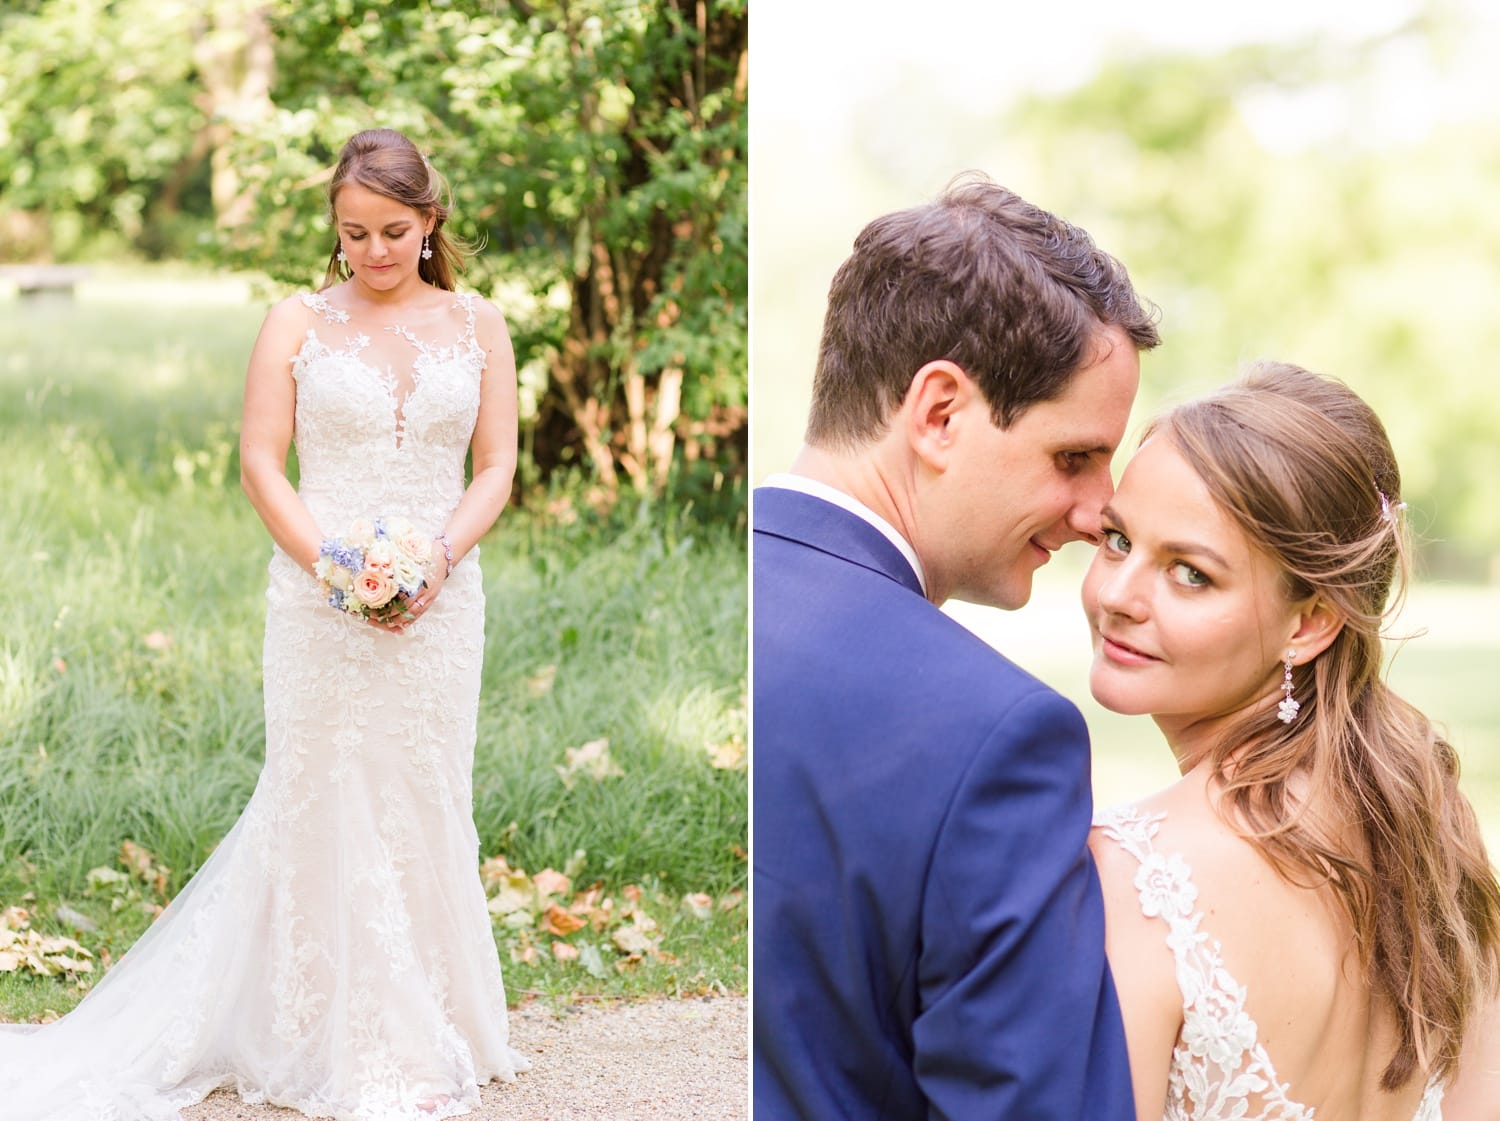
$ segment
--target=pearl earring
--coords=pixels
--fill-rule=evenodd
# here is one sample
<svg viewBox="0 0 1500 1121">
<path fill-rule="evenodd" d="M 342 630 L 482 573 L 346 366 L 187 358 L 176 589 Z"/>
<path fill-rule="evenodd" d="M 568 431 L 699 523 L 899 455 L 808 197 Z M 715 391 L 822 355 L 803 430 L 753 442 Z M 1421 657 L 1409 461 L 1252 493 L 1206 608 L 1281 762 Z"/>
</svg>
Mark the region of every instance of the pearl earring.
<svg viewBox="0 0 1500 1121">
<path fill-rule="evenodd" d="M 424 235 L 423 247 L 421 253 L 421 257 L 425 260 L 430 260 L 433 255 L 428 239 L 428 235 Z"/>
<path fill-rule="evenodd" d="M 346 263 L 347 259 L 341 244 L 338 245 L 336 258 L 339 263 Z"/>
<path fill-rule="evenodd" d="M 1292 668 L 1295 650 L 1288 650 L 1284 666 L 1284 677 L 1282 688 L 1284 696 L 1278 707 L 1278 719 L 1285 724 L 1290 724 L 1296 717 L 1301 707 L 1299 702 L 1293 698 Z"/>
</svg>

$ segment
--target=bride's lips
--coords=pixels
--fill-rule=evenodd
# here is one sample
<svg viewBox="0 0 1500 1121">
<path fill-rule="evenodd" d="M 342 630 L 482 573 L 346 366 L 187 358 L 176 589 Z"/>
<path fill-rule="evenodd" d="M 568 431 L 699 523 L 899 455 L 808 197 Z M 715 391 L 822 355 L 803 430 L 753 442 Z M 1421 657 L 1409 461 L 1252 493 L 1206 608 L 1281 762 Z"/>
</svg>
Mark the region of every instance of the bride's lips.
<svg viewBox="0 0 1500 1121">
<path fill-rule="evenodd" d="M 1143 665 L 1159 662 L 1161 659 L 1100 632 L 1102 654 L 1112 661 L 1124 665 Z"/>
</svg>

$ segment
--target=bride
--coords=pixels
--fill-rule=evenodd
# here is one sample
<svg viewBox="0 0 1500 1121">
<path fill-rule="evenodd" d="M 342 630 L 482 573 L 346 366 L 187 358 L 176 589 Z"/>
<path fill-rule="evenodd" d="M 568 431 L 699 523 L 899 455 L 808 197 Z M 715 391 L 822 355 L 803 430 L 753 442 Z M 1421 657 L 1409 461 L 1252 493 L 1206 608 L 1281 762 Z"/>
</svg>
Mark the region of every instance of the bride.
<svg viewBox="0 0 1500 1121">
<path fill-rule="evenodd" d="M 1402 1121 L 1493 1116 L 1493 1090 L 1478 1089 L 1496 1063 L 1473 1047 L 1500 957 L 1500 895 L 1471 808 L 1457 789 L 1457 756 L 1436 728 L 1383 683 L 1381 629 L 1394 579 L 1408 565 L 1398 470 L 1384 429 L 1363 401 L 1341 384 L 1290 366 L 1265 364 L 1217 393 L 1177 407 L 1152 426 L 1103 514 L 1103 540 L 1084 582 L 1083 601 L 1094 639 L 1091 692 L 1109 710 L 1152 715 L 1176 757 L 1183 779 L 1138 804 L 1100 814 L 1091 842 L 1104 886 L 1108 953 L 1122 1006 L 1139 1119 L 1237 1118 Z"/>
<path fill-rule="evenodd" d="M 0 1101 L 5 1121 L 167 1121 L 220 1085 L 234 1086 L 242 1098 L 352 1121 L 420 1121 L 466 1113 L 479 1102 L 478 1086 L 529 1066 L 509 1045 L 499 960 L 478 874 L 471 780 L 483 639 L 484 599 L 476 545 L 509 498 L 518 441 L 514 360 L 504 320 L 491 303 L 453 291 L 459 254 L 445 232 L 440 180 L 409 140 L 392 130 L 370 130 L 347 142 L 328 192 L 337 235 L 324 290 L 282 301 L 266 317 L 248 366 L 241 443 L 243 487 L 273 538 L 264 653 L 266 762 L 243 816 L 168 909 L 74 1011 L 50 1026 L 7 1026 L 0 1034 Z M 369 619 L 335 610 L 314 571 L 327 543 L 381 519 L 412 526 L 408 547 L 429 557 L 419 590 Z M 294 436 L 301 479 L 295 490 L 284 470 Z"/>
</svg>

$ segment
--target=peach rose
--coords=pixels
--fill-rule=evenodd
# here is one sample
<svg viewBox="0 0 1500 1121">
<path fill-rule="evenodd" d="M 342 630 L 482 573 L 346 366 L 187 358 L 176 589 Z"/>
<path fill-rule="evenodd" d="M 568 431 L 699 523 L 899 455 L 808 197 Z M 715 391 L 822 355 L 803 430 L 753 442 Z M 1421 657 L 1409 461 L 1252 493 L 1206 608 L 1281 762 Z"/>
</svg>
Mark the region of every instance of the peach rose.
<svg viewBox="0 0 1500 1121">
<path fill-rule="evenodd" d="M 432 546 L 431 539 L 413 530 L 402 534 L 396 539 L 397 548 L 419 566 L 424 566 L 430 561 L 432 553 Z"/>
<path fill-rule="evenodd" d="M 397 586 L 390 572 L 373 569 L 367 566 L 355 580 L 353 592 L 356 598 L 369 608 L 377 609 L 386 605 L 396 594 Z"/>
</svg>

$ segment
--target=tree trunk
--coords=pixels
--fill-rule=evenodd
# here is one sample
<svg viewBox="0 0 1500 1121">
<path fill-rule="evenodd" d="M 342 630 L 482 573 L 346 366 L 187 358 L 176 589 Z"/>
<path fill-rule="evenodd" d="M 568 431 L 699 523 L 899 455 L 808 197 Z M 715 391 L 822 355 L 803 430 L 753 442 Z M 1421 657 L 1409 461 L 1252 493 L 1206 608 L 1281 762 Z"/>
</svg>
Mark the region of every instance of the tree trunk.
<svg viewBox="0 0 1500 1121">
<path fill-rule="evenodd" d="M 252 193 L 240 176 L 231 142 L 247 127 L 270 116 L 275 111 L 269 94 L 274 74 L 274 42 L 266 6 L 259 0 L 206 0 L 203 18 L 195 29 L 193 54 L 205 91 L 204 106 L 211 149 L 211 190 L 217 228 L 229 232 L 249 222 L 255 208 Z"/>
</svg>

